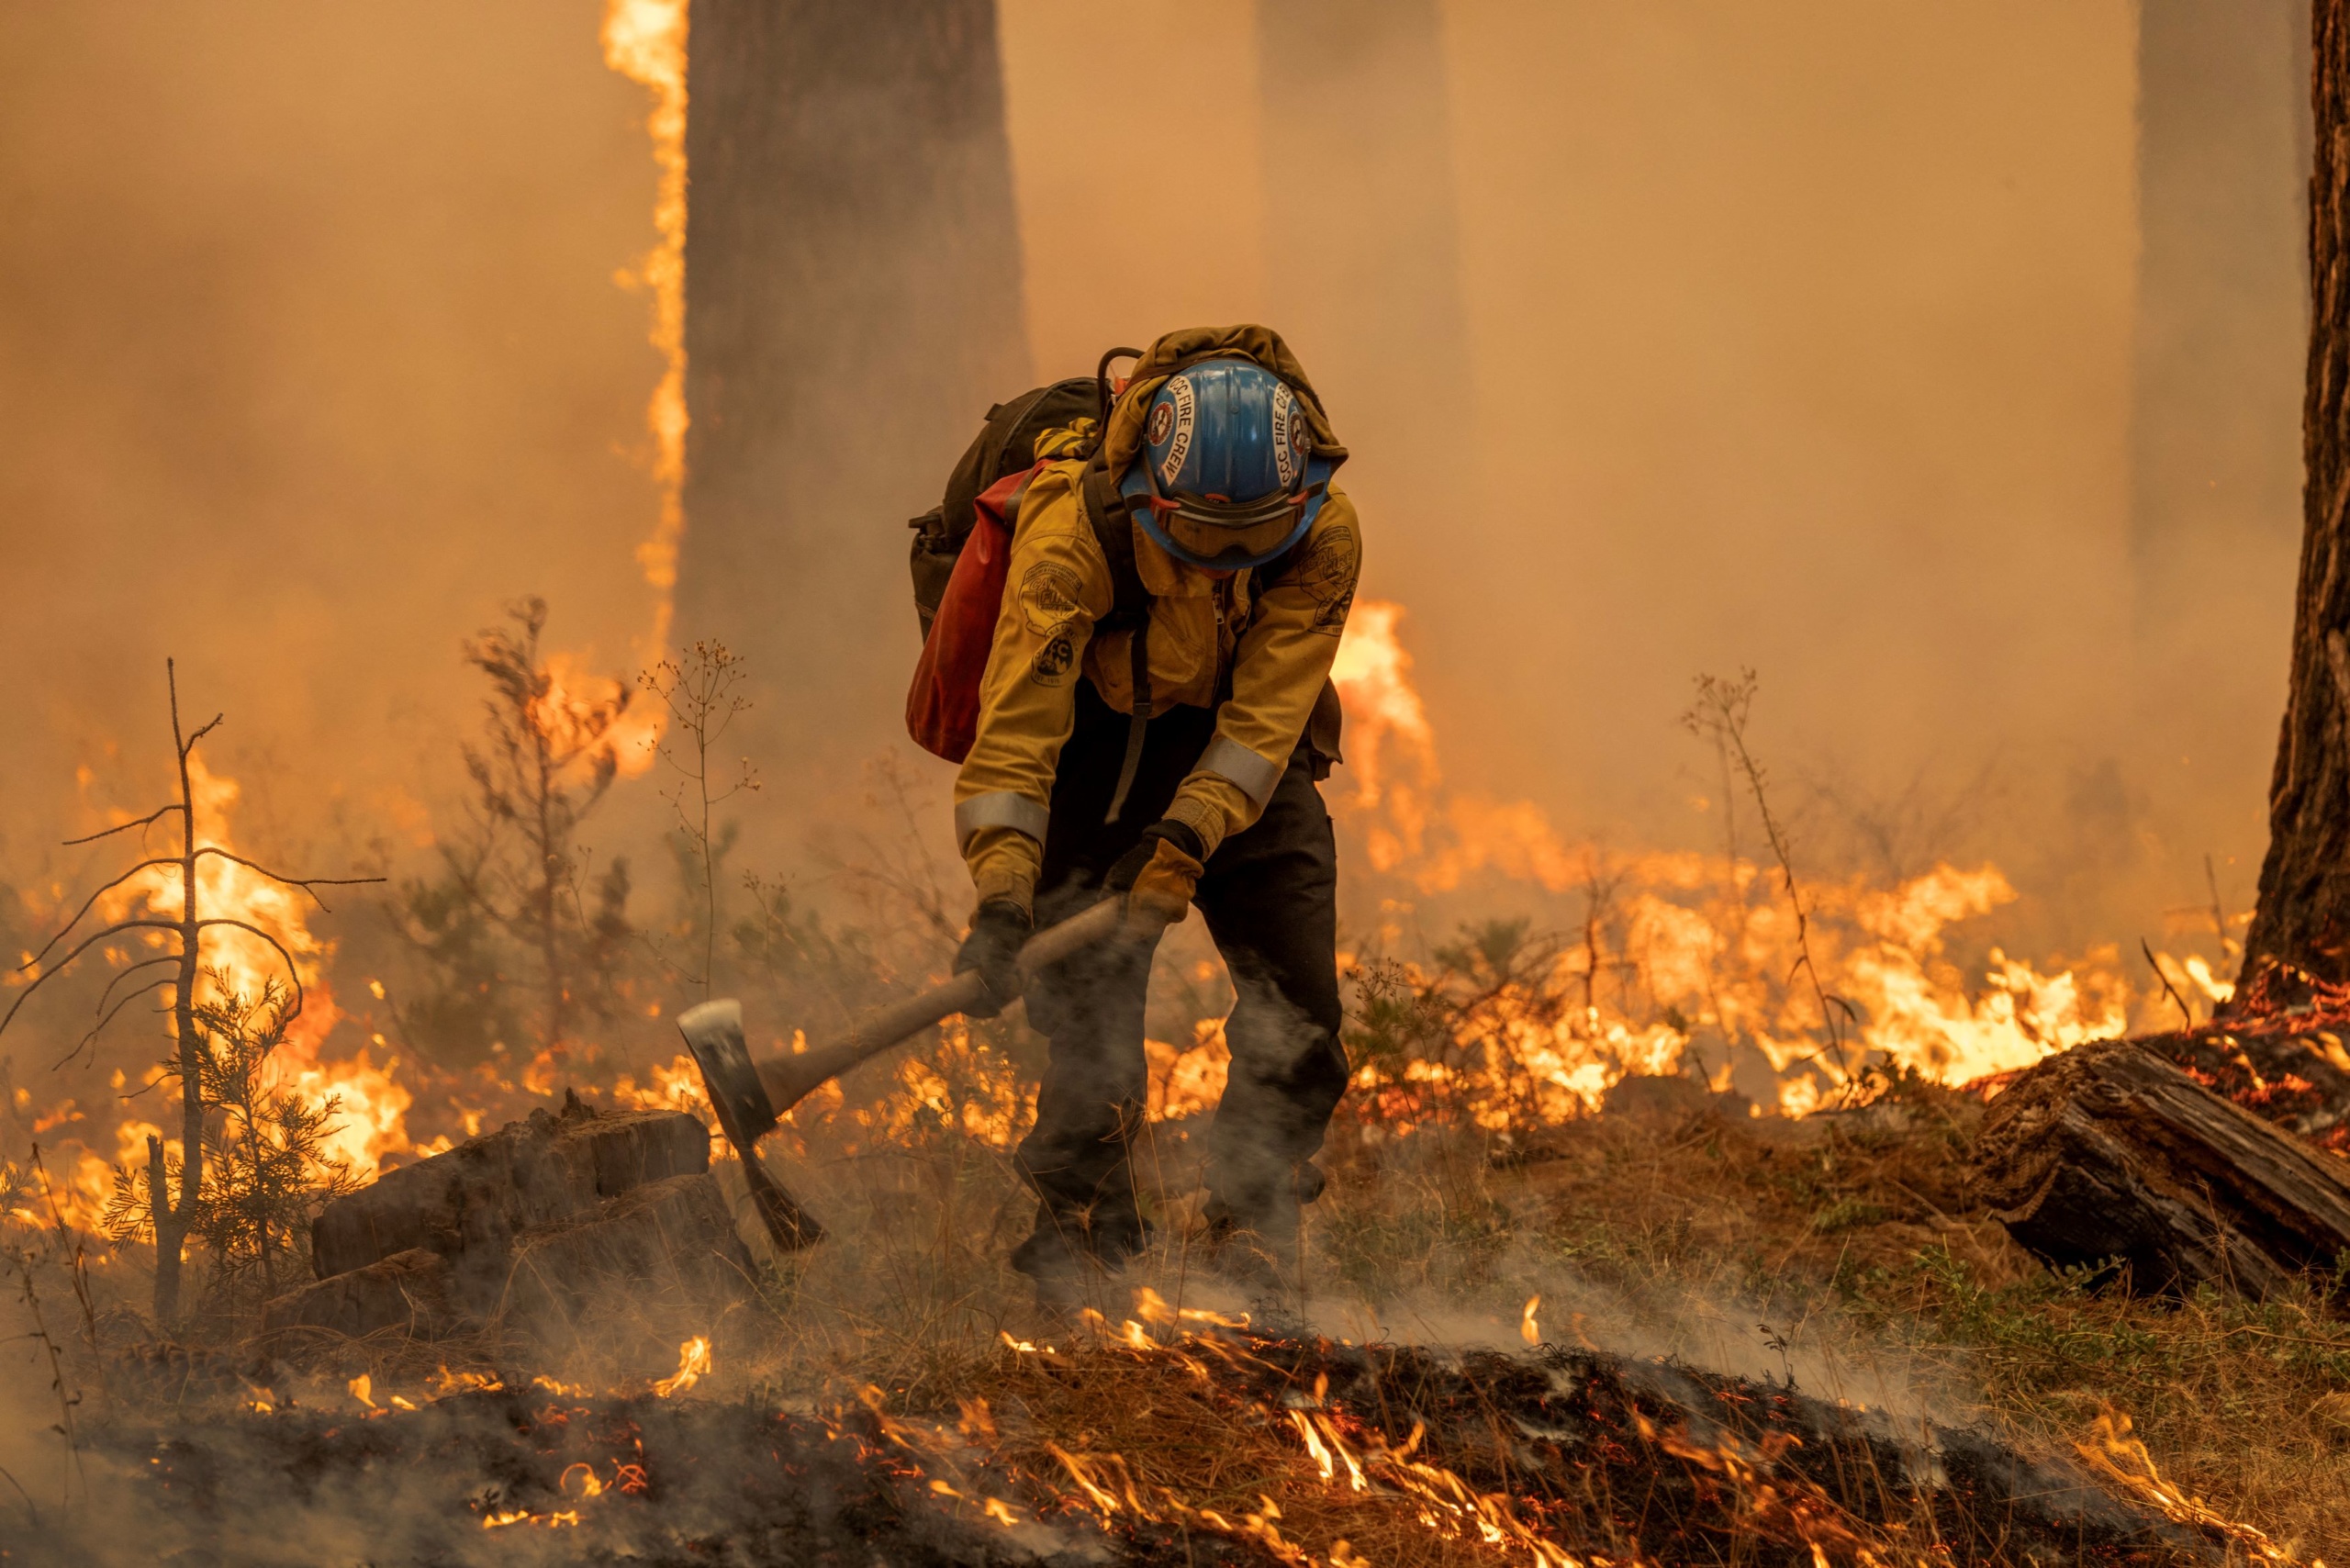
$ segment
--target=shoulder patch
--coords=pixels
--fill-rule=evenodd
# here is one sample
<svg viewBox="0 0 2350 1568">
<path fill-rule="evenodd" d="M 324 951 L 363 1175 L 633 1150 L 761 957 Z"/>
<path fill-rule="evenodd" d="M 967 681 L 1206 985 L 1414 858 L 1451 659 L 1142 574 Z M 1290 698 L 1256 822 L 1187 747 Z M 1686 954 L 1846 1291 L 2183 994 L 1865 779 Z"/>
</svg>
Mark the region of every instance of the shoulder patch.
<svg viewBox="0 0 2350 1568">
<path fill-rule="evenodd" d="M 1022 577 L 1018 596 L 1027 627 L 1035 634 L 1046 637 L 1062 629 L 1068 622 L 1081 611 L 1082 583 L 1074 569 L 1061 563 L 1047 561 L 1032 566 Z"/>
<path fill-rule="evenodd" d="M 1342 632 L 1354 595 L 1359 558 L 1352 527 L 1342 522 L 1325 531 L 1309 543 L 1306 552 L 1290 576 L 1290 581 L 1305 592 L 1316 606 L 1312 631 L 1335 635 Z"/>
<path fill-rule="evenodd" d="M 1060 631 L 1054 633 L 1035 656 L 1032 663 L 1031 678 L 1036 684 L 1049 688 L 1058 687 L 1066 683 L 1076 662 L 1073 640 L 1068 631 Z"/>
</svg>

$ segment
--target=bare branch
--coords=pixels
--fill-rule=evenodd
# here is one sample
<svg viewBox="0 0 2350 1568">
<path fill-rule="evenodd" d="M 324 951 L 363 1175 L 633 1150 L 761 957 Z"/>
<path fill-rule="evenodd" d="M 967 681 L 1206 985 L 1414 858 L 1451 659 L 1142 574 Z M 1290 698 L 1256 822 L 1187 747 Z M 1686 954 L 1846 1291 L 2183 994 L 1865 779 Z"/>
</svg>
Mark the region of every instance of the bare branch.
<svg viewBox="0 0 2350 1568">
<path fill-rule="evenodd" d="M 144 969 L 161 966 L 176 966 L 181 960 L 177 955 L 163 955 L 131 965 L 116 974 L 108 982 L 95 1006 L 103 1009 L 118 986 L 131 976 Z"/>
<path fill-rule="evenodd" d="M 286 877 L 284 872 L 274 872 L 257 860 L 247 860 L 244 857 L 213 844 L 203 844 L 195 853 L 195 858 L 203 858 L 207 856 L 221 856 L 222 860 L 233 860 L 243 868 L 285 886 L 298 886 L 320 910 L 327 910 L 327 915 L 335 913 L 317 892 L 323 886 L 365 886 L 373 881 L 386 881 L 386 877 Z"/>
<path fill-rule="evenodd" d="M 18 995 L 5 1015 L 0 1015 L 0 1034 L 5 1032 L 25 1002 L 49 980 L 62 973 L 92 946 L 128 930 L 148 928 L 173 931 L 181 930 L 180 923 L 157 919 L 118 922 L 99 930 L 84 939 L 53 967 L 33 979 Z"/>
<path fill-rule="evenodd" d="M 144 987 L 126 992 L 111 1007 L 105 1010 L 95 1023 L 65 1055 L 53 1063 L 51 1070 L 57 1070 L 93 1046 L 115 1016 L 143 995 Z M 166 1008 L 157 1008 L 158 1013 L 171 1011 Z"/>
<path fill-rule="evenodd" d="M 63 841 L 63 846 L 77 846 L 96 842 L 131 828 L 150 825 L 163 816 L 185 809 L 179 802 L 172 802 L 159 808 L 149 815 L 121 823 L 93 834 Z"/>
<path fill-rule="evenodd" d="M 2196 1024 L 2192 1010 L 2174 987 L 2165 969 L 2145 938 L 2141 937 L 2142 951 L 2156 976 L 2165 993 L 2181 1013 L 2186 1029 L 2193 1029 Z"/>
<path fill-rule="evenodd" d="M 176 857 L 145 859 L 94 891 L 69 922 L 53 935 L 41 950 L 17 967 L 19 971 L 36 967 L 61 943 L 65 940 L 102 897 L 145 868 L 179 864 Z"/>
<path fill-rule="evenodd" d="M 344 886 L 378 884 L 388 880 L 383 877 L 366 877 L 345 879 L 318 878 L 301 879 L 276 872 L 248 858 L 218 846 L 200 846 L 194 852 L 195 857 L 215 856 L 245 867 L 282 885 L 301 889 L 322 911 L 332 913 L 314 890 L 320 886 Z"/>
</svg>

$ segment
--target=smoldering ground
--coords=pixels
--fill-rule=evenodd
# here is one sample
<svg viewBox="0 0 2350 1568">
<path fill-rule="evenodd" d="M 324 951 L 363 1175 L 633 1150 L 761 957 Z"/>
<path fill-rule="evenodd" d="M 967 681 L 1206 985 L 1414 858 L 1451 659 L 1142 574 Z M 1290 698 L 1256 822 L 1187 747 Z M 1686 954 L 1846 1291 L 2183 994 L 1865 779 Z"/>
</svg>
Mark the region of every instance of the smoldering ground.
<svg viewBox="0 0 2350 1568">
<path fill-rule="evenodd" d="M 1120 1447 L 1147 1435 L 1117 1409 L 1122 1398 L 1177 1452 L 1197 1448 L 1203 1417 L 1224 1427 L 1230 1459 L 1262 1465 L 1260 1428 L 1304 1432 L 1330 1484 L 1332 1449 L 1376 1479 L 1335 1521 L 1372 1551 L 1397 1526 L 1426 1552 L 1449 1536 L 1539 1550 L 1540 1542 L 1672 1562 L 1728 1533 L 1760 1562 L 1811 1562 L 1821 1547 L 1895 1546 L 1924 1529 L 1950 1561 L 2008 1562 L 2059 1549 L 2076 1562 L 2220 1562 L 2212 1541 L 2114 1498 L 2069 1462 L 2023 1460 L 1985 1435 L 1809 1399 L 1781 1386 L 1584 1350 L 1452 1353 L 1264 1338 L 1224 1329 L 1158 1348 L 1144 1340 L 1037 1351 L 1024 1342 L 977 1369 L 955 1425 L 888 1415 L 881 1395 L 796 1414 L 761 1402 L 598 1394 L 551 1381 L 455 1389 L 389 1410 L 312 1379 L 187 1365 L 173 1421 L 100 1424 L 75 1456 L 70 1492 L 43 1520 L 29 1498 L 4 1536 L 15 1559 L 33 1562 L 634 1562 L 1005 1563 L 1292 1562 L 1333 1524 L 1286 1480 L 1259 1479 L 1261 1509 L 1237 1520 L 1164 1487 L 1164 1469 L 1136 1450 L 1140 1484 Z M 1069 1402 L 1098 1412 L 1087 1431 L 1065 1431 Z M 1413 1433 L 1399 1454 L 1385 1427 L 1408 1419 Z"/>
</svg>

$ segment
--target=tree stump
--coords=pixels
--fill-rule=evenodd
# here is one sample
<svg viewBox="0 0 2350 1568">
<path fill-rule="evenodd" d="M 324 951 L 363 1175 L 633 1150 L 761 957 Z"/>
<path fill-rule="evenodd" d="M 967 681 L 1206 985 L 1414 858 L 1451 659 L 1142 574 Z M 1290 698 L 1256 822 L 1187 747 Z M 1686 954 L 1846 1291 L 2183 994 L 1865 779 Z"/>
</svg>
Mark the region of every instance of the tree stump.
<svg viewBox="0 0 2350 1568">
<path fill-rule="evenodd" d="M 2135 1290 L 2178 1293 L 2209 1283 L 2258 1296 L 2285 1288 L 2305 1270 L 2330 1270 L 2350 1248 L 2350 1164 L 2313 1150 L 2130 1041 L 2087 1045 L 2048 1059 L 2020 1077 L 1995 1100 L 1974 1148 L 1975 1172 L 1997 1215 L 2019 1243 L 2054 1267 L 2121 1260 Z"/>
<path fill-rule="evenodd" d="M 320 1280 L 371 1264 L 401 1251 L 420 1247 L 446 1257 L 464 1273 L 470 1261 L 483 1260 L 498 1278 L 518 1234 L 567 1221 L 646 1182 L 709 1170 L 710 1131 L 692 1116 L 667 1111 L 600 1112 L 572 1098 L 558 1115 L 543 1110 L 417 1163 L 388 1172 L 368 1186 L 328 1204 L 312 1224 L 312 1267 Z"/>
<path fill-rule="evenodd" d="M 269 1332 L 303 1328 L 322 1329 L 351 1338 L 361 1338 L 390 1328 L 418 1338 L 434 1338 L 453 1324 L 456 1315 L 449 1300 L 450 1271 L 446 1258 L 420 1247 L 402 1251 L 364 1266 L 327 1277 L 269 1301 L 264 1306 L 263 1327 Z"/>
<path fill-rule="evenodd" d="M 492 1324 L 544 1339 L 550 1333 L 577 1340 L 593 1306 L 638 1320 L 706 1322 L 744 1292 L 752 1266 L 723 1191 L 710 1172 L 710 1132 L 694 1117 L 668 1111 L 599 1111 L 568 1095 L 559 1114 L 543 1111 L 400 1170 L 327 1205 L 312 1226 L 312 1261 L 319 1281 L 266 1304 L 266 1328 L 328 1330 L 355 1338 L 386 1331 L 425 1338 Z"/>
</svg>

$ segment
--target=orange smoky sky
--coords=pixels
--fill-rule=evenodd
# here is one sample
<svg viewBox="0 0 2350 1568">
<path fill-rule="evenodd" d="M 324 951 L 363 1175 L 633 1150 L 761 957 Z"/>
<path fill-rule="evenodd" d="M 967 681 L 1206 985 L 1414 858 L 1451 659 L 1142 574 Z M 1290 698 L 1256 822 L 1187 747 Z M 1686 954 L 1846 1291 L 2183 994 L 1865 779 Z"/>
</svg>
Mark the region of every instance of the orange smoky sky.
<svg viewBox="0 0 2350 1568">
<path fill-rule="evenodd" d="M 2260 519 L 2210 680 L 2145 693 L 2129 547 L 2132 359 L 2138 308 L 2138 10 L 2123 0 L 1431 3 L 1390 32 L 1325 40 L 1244 0 L 1159 6 L 1001 0 L 999 20 L 1029 344 L 1037 376 L 1082 373 L 1103 348 L 1201 320 L 1266 319 L 1289 333 L 1356 455 L 1344 476 L 1367 517 L 1367 595 L 1397 601 L 1449 775 L 1543 806 L 1568 833 L 1709 843 L 1712 764 L 1674 724 L 1696 671 L 1761 670 L 1758 734 L 1786 778 L 1829 778 L 1852 801 L 1964 790 L 1993 767 L 2010 792 L 1967 832 L 2004 854 L 2078 845 L 2083 779 L 2115 778 L 2135 842 L 2255 857 L 2289 614 L 2291 525 Z M 9 0 L 0 11 L 0 467 L 10 722 L 0 734 L 6 850 L 24 851 L 72 821 L 77 763 L 158 779 L 162 656 L 274 771 L 288 812 L 331 801 L 355 837 L 451 793 L 472 693 L 455 644 L 518 593 L 554 600 L 553 640 L 603 669 L 629 670 L 656 609 L 633 554 L 658 515 L 643 414 L 662 364 L 646 342 L 645 300 L 613 281 L 653 241 L 645 92 L 604 66 L 596 0 L 62 6 Z M 757 670 L 763 699 L 820 710 L 849 752 L 902 745 L 891 688 L 915 655 L 895 474 L 875 476 L 875 515 L 832 521 L 868 641 L 816 667 Z M 2272 374 L 2291 386 L 2300 347 L 2280 332 Z M 955 450 L 904 454 L 943 478 Z"/>
</svg>

